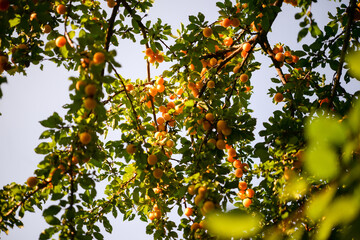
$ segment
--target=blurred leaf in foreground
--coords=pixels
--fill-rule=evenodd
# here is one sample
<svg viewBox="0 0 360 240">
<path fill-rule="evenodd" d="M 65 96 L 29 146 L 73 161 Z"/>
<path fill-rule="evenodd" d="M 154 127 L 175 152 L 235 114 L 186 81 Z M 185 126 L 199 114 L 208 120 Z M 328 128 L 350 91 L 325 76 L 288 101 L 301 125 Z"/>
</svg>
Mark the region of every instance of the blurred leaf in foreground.
<svg viewBox="0 0 360 240">
<path fill-rule="evenodd" d="M 347 57 L 347 61 L 349 65 L 350 70 L 349 70 L 351 74 L 352 75 L 359 80 L 360 80 L 360 67 L 359 69 L 360 63 L 360 51 L 355 51 L 357 52 L 350 53 Z"/>
<path fill-rule="evenodd" d="M 215 213 L 208 216 L 206 221 L 208 230 L 213 234 L 221 238 L 229 238 L 234 237 L 232 238 L 250 237 L 256 234 L 260 229 L 260 225 L 262 220 L 259 216 L 255 215 L 250 215 L 244 212 L 232 211 L 234 212 L 222 213 Z"/>
</svg>

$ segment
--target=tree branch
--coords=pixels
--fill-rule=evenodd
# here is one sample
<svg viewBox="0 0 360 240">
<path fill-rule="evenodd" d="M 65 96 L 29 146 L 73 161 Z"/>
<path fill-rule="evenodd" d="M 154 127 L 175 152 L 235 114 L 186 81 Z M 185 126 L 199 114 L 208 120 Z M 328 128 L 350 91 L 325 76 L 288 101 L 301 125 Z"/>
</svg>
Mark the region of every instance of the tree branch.
<svg viewBox="0 0 360 240">
<path fill-rule="evenodd" d="M 70 38 L 67 31 L 67 23 L 68 15 L 70 11 L 72 6 L 71 3 L 72 5 L 72 0 L 70 0 L 67 8 L 67 12 L 64 19 L 64 33 L 65 37 L 67 40 L 67 41 L 71 47 L 75 49 L 75 45 L 74 44 Z"/>
<path fill-rule="evenodd" d="M 113 10 L 110 19 L 108 20 L 109 26 L 107 30 L 107 32 L 105 42 L 105 50 L 108 52 L 110 44 L 110 41 L 113 34 L 114 23 L 117 15 L 118 9 L 119 11 L 120 3 L 122 1 L 118 0 L 116 1 L 116 5 L 113 8 Z"/>
<path fill-rule="evenodd" d="M 345 59 L 345 57 L 347 50 L 348 49 L 351 35 L 351 28 L 353 24 L 356 5 L 356 0 L 350 0 L 350 2 L 348 10 L 348 23 L 346 26 L 344 41 L 342 48 L 338 67 L 335 75 L 333 79 L 333 87 L 331 93 L 329 107 L 333 105 L 333 101 L 336 94 L 336 91 L 339 84 Z"/>
</svg>

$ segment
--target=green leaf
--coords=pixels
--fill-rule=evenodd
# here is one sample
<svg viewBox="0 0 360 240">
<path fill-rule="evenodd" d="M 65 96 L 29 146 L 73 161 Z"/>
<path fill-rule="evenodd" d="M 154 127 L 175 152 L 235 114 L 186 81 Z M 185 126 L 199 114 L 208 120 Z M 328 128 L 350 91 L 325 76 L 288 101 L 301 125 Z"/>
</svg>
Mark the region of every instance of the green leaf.
<svg viewBox="0 0 360 240">
<path fill-rule="evenodd" d="M 138 203 L 139 201 L 139 196 L 140 188 L 135 188 L 133 192 L 133 199 L 135 203 Z"/>
<path fill-rule="evenodd" d="M 48 215 L 44 217 L 45 221 L 50 225 L 60 225 L 60 223 L 61 223 L 59 219 L 53 216 L 49 215 Z"/>
<path fill-rule="evenodd" d="M 300 30 L 298 34 L 297 41 L 298 42 L 300 42 L 308 33 L 309 29 L 308 28 L 304 28 Z"/>
<path fill-rule="evenodd" d="M 103 240 L 104 238 L 104 237 L 101 233 L 95 232 L 93 234 L 95 238 L 99 240 Z"/>
<path fill-rule="evenodd" d="M 64 46 L 59 48 L 59 51 L 64 58 L 68 58 L 69 51 L 68 50 L 66 45 Z"/>
<path fill-rule="evenodd" d="M 70 39 L 73 39 L 75 35 L 75 31 L 70 31 L 68 34 Z"/>
<path fill-rule="evenodd" d="M 51 40 L 53 41 L 48 41 L 45 46 L 45 51 L 50 51 L 56 47 L 55 42 L 55 40 Z"/>
<path fill-rule="evenodd" d="M 113 229 L 109 221 L 106 217 L 103 217 L 102 221 L 103 219 L 103 225 L 106 231 L 110 233 L 111 233 Z"/>
<path fill-rule="evenodd" d="M 55 205 L 53 205 L 51 206 L 45 210 L 43 212 L 43 216 L 55 215 L 60 212 L 61 208 L 62 207 Z"/>
<path fill-rule="evenodd" d="M 17 15 L 16 14 L 16 18 L 9 20 L 10 28 L 12 28 L 18 25 L 21 21 L 20 18 L 21 20 L 21 16 Z"/>
<path fill-rule="evenodd" d="M 316 38 L 318 36 L 322 34 L 322 32 L 316 23 L 314 23 L 310 26 L 309 30 L 312 36 L 312 37 Z"/>
<path fill-rule="evenodd" d="M 182 216 L 183 215 L 183 211 L 181 206 L 180 205 L 177 212 L 179 216 Z"/>
<path fill-rule="evenodd" d="M 360 80 L 360 51 L 356 51 L 348 54 L 346 60 L 349 65 L 349 70 L 350 74 L 356 78 L 358 80 Z"/>
<path fill-rule="evenodd" d="M 45 127 L 51 128 L 55 128 L 58 127 L 58 126 L 63 124 L 63 120 L 62 119 L 58 114 L 59 113 L 54 112 L 52 116 L 51 115 L 48 119 L 41 121 L 40 120 L 40 124 Z"/>
<path fill-rule="evenodd" d="M 45 131 L 40 135 L 39 139 L 46 139 L 51 137 L 54 133 L 54 131 L 52 130 L 47 130 Z"/>
<path fill-rule="evenodd" d="M 45 142 L 40 143 L 35 149 L 35 152 L 39 154 L 46 154 L 50 152 L 51 152 L 52 147 L 51 147 L 49 143 Z"/>
</svg>

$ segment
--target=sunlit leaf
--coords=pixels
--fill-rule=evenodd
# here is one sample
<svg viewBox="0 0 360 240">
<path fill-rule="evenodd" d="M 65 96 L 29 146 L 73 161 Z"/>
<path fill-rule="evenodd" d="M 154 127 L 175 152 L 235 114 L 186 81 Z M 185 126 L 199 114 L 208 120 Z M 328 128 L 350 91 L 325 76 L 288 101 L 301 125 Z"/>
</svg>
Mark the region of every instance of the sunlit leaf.
<svg viewBox="0 0 360 240">
<path fill-rule="evenodd" d="M 356 197 L 352 196 L 343 196 L 339 197 L 327 208 L 324 222 L 320 226 L 317 236 L 317 239 L 322 240 L 329 239 L 331 232 L 332 228 L 336 225 L 342 225 L 347 224 L 353 220 L 359 213 L 360 207 L 360 203 Z"/>
<path fill-rule="evenodd" d="M 326 145 L 320 145 L 322 146 L 313 147 L 305 151 L 305 167 L 307 171 L 317 179 L 331 179 L 337 175 L 339 170 L 339 165 L 338 161 L 337 156 L 334 149 Z"/>
<path fill-rule="evenodd" d="M 283 193 L 283 197 L 288 200 L 293 199 L 298 199 L 302 196 L 307 192 L 308 185 L 306 181 L 305 180 L 301 178 L 293 177 L 286 185 Z"/>
<path fill-rule="evenodd" d="M 320 219 L 323 215 L 334 195 L 336 190 L 336 188 L 332 187 L 330 188 L 325 190 L 313 196 L 309 202 L 306 212 L 309 217 L 314 221 Z"/>
<path fill-rule="evenodd" d="M 352 75 L 359 80 L 360 80 L 360 51 L 350 53 L 347 57 L 347 60 L 350 70 L 349 70 Z"/>
<path fill-rule="evenodd" d="M 315 142 L 326 143 L 341 144 L 346 141 L 347 134 L 346 136 L 346 131 L 343 126 L 343 125 L 338 122 L 338 119 L 328 118 L 323 117 L 313 120 L 306 130 L 306 135 L 310 142 Z"/>
<path fill-rule="evenodd" d="M 232 237 L 237 238 L 246 237 L 250 237 L 257 233 L 260 228 L 261 217 L 254 215 L 249 215 L 245 213 L 236 213 L 230 212 L 232 213 L 216 213 L 209 215 L 206 221 L 207 227 L 209 231 L 213 234 L 222 238 L 228 238 Z"/>
</svg>

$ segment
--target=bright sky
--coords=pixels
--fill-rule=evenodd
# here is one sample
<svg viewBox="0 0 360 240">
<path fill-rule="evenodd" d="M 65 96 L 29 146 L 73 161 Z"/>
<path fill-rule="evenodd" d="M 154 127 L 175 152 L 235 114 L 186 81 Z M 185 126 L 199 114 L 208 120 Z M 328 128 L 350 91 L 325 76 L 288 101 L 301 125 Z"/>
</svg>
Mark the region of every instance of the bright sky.
<svg viewBox="0 0 360 240">
<path fill-rule="evenodd" d="M 36 166 L 43 156 L 35 154 L 34 149 L 39 143 L 38 137 L 45 129 L 39 124 L 39 120 L 44 120 L 55 111 L 64 117 L 65 111 L 61 108 L 64 104 L 69 102 L 68 89 L 70 83 L 67 79 L 71 76 L 76 76 L 77 72 L 70 73 L 50 63 L 46 63 L 43 72 L 31 64 L 27 77 L 20 76 L 8 77 L 8 84 L 1 84 L 4 96 L 0 101 L 0 144 L 0 186 L 13 182 L 24 183 L 28 177 L 33 175 Z M 180 22 L 188 23 L 188 15 L 196 15 L 200 10 L 209 22 L 217 21 L 218 15 L 215 0 L 157 0 L 149 14 L 149 19 L 154 20 L 158 18 L 173 26 L 173 34 L 180 26 Z M 258 129 L 262 127 L 261 123 L 267 120 L 275 108 L 279 109 L 283 104 L 276 106 L 272 103 L 272 99 L 267 95 L 268 89 L 271 85 L 270 78 L 276 76 L 275 69 L 269 69 L 270 61 L 262 56 L 257 60 L 263 63 L 261 70 L 253 74 L 251 82 L 254 86 L 254 93 L 251 100 L 251 107 L 254 111 L 253 116 L 258 118 Z M 126 41 L 117 48 L 118 58 L 123 67 L 118 72 L 128 79 L 146 78 L 146 68 L 142 46 Z M 269 42 L 273 45 L 279 42 L 284 43 L 295 50 L 301 49 L 301 45 L 296 42 L 298 24 L 294 19 L 294 14 L 300 10 L 287 5 L 274 24 L 273 32 L 269 34 Z M 110 235 L 105 232 L 105 239 L 152 239 L 152 236 L 146 235 L 145 231 L 146 223 L 136 220 L 129 222 L 122 222 L 122 216 L 112 221 L 114 232 Z M 37 239 L 41 231 L 48 226 L 43 219 L 39 210 L 36 214 L 26 213 L 24 220 L 24 228 L 11 230 L 8 236 L 0 235 L 4 240 L 21 239 Z M 316 4 L 312 9 L 314 16 L 318 21 L 320 26 L 325 23 L 324 19 L 327 15 L 325 9 L 335 9 L 334 1 L 322 1 L 321 4 Z M 152 78 L 162 73 L 152 68 Z M 356 89 L 360 89 L 357 82 Z"/>
</svg>

